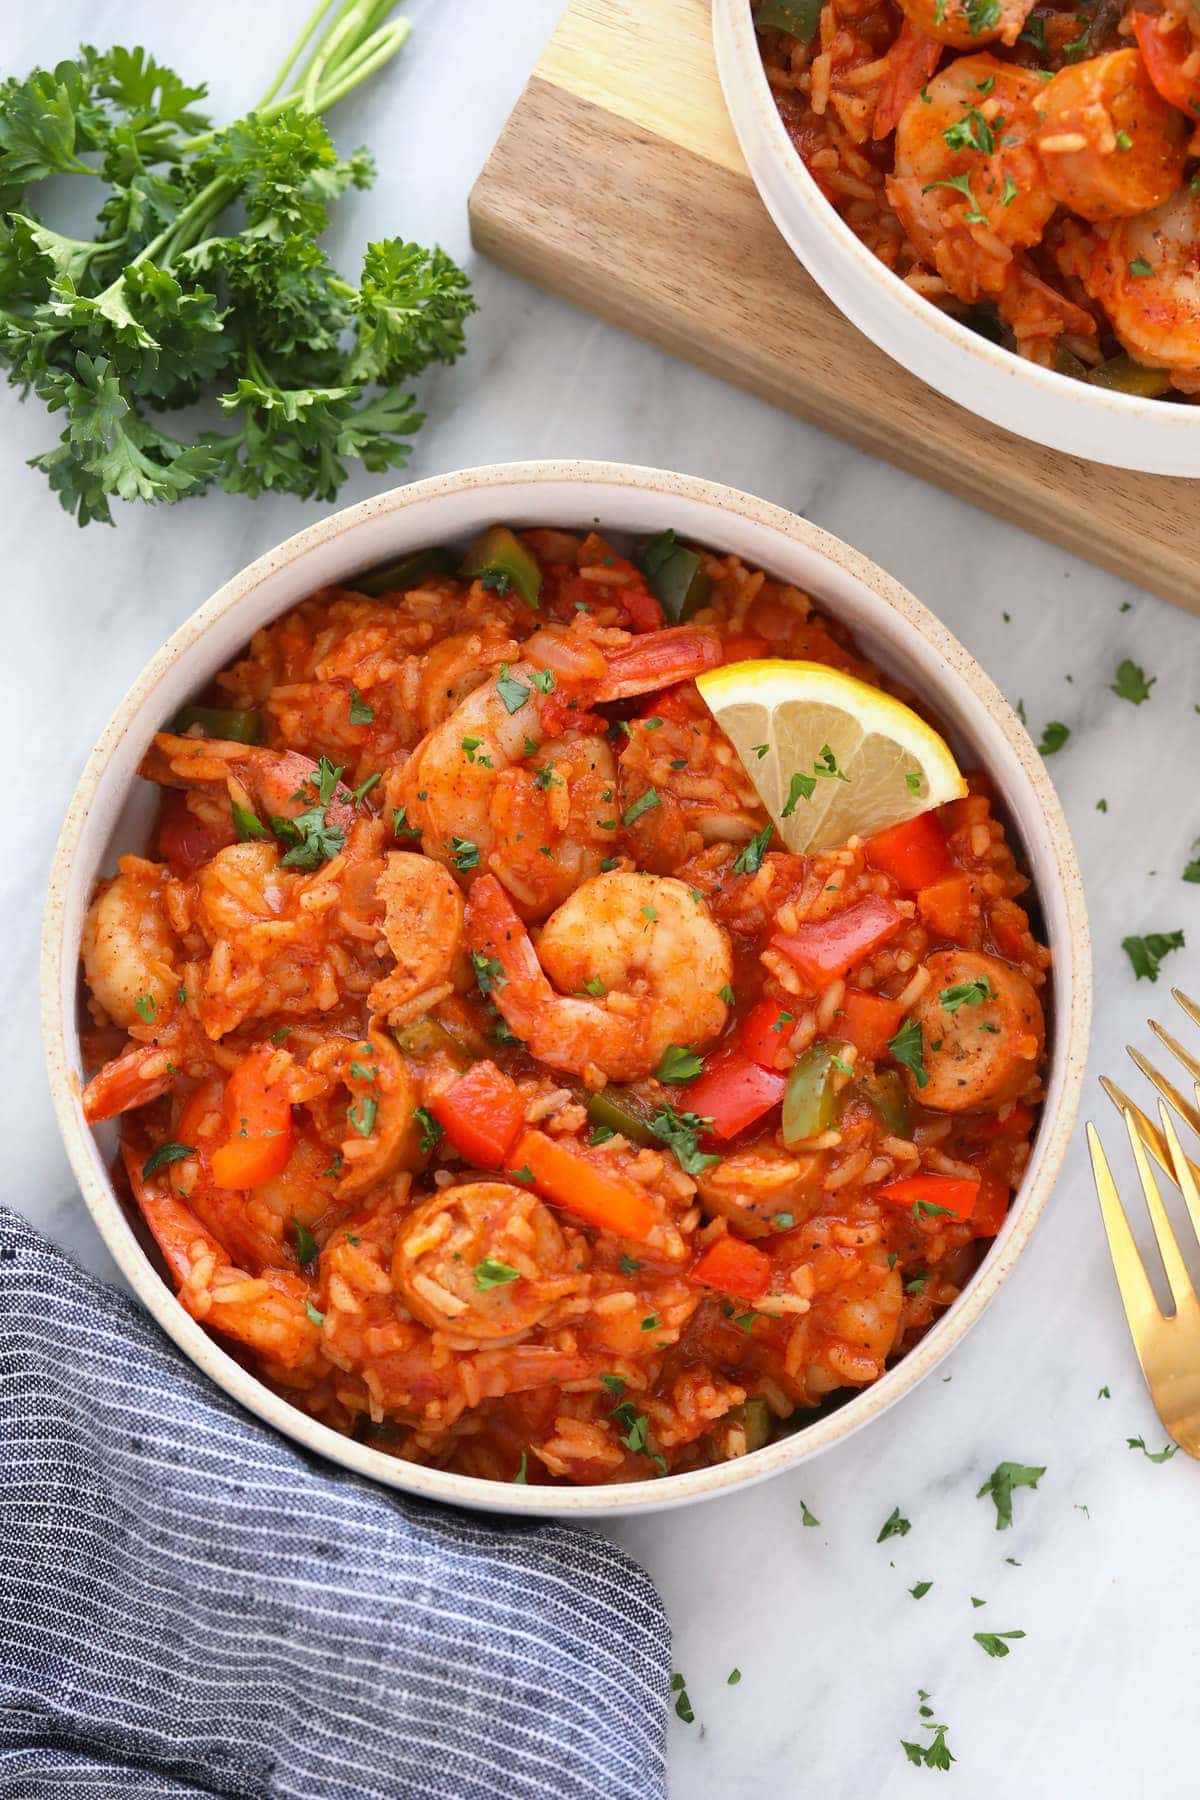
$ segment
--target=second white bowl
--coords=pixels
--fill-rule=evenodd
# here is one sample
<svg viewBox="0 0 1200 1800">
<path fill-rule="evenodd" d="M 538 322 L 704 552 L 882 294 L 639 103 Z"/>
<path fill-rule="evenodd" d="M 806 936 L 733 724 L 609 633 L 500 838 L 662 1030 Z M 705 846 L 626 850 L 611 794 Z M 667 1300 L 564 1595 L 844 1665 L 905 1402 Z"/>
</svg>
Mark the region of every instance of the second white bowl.
<svg viewBox="0 0 1200 1800">
<path fill-rule="evenodd" d="M 1200 407 L 1106 391 L 1044 369 L 993 343 L 926 301 L 874 256 L 825 199 L 784 129 L 762 64 L 748 0 L 713 0 L 713 23 L 718 73 L 740 147 L 763 202 L 788 245 L 826 294 L 872 342 L 943 395 L 985 419 L 1046 446 L 1094 461 L 1152 474 L 1200 476 Z"/>
</svg>

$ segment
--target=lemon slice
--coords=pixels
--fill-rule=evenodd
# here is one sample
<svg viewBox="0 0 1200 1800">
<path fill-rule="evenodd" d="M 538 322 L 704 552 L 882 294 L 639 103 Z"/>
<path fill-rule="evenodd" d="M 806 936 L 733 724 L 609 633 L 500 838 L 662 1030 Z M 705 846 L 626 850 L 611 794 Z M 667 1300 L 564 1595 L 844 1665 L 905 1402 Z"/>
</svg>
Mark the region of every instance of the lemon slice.
<svg viewBox="0 0 1200 1800">
<path fill-rule="evenodd" d="M 864 838 L 965 794 L 968 788 L 944 739 L 907 706 L 882 690 L 827 665 L 807 661 L 757 660 L 722 666 L 697 678 L 700 694 L 733 745 L 789 850 L 806 853 L 844 843 L 853 833 Z"/>
</svg>

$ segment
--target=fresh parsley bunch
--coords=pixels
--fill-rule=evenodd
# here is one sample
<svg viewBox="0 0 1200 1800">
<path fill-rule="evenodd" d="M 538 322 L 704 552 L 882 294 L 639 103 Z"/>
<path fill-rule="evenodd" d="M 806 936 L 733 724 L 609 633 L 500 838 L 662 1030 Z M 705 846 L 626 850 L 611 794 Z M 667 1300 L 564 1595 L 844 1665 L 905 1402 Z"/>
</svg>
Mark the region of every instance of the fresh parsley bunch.
<svg viewBox="0 0 1200 1800">
<path fill-rule="evenodd" d="M 348 187 L 366 188 L 375 171 L 366 150 L 339 158 L 320 115 L 391 58 L 409 35 L 406 22 L 387 22 L 395 0 L 321 0 L 275 81 L 253 113 L 218 131 L 198 108 L 206 88 L 188 84 L 141 49 L 81 50 L 74 60 L 0 83 L 0 360 L 22 392 L 35 391 L 64 423 L 58 445 L 32 460 L 80 522 L 111 521 L 110 497 L 172 502 L 214 485 L 253 497 L 268 489 L 333 499 L 354 457 L 375 473 L 403 465 L 422 417 L 406 384 L 431 362 L 452 363 L 464 350 L 463 324 L 475 307 L 465 275 L 446 254 L 394 238 L 369 244 L 357 288 L 339 278 L 319 244 L 331 203 Z M 50 176 L 71 176 L 104 187 L 94 239 L 68 237 L 38 218 L 26 191 Z M 167 431 L 162 417 L 216 394 L 227 428 Z"/>
</svg>

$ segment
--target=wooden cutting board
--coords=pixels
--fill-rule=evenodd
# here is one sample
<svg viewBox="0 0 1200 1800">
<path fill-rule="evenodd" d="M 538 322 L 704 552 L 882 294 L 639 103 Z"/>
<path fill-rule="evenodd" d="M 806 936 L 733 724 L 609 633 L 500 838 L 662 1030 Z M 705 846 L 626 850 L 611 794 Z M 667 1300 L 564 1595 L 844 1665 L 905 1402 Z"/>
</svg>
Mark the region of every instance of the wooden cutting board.
<svg viewBox="0 0 1200 1800">
<path fill-rule="evenodd" d="M 573 0 L 475 185 L 469 204 L 473 241 L 484 254 L 607 319 L 1190 610 L 1200 611 L 1200 485 L 1186 479 L 1129 474 L 1044 449 L 975 418 L 903 370 L 844 319 L 796 261 L 757 196 L 728 120 L 712 51 L 708 0 Z"/>
</svg>

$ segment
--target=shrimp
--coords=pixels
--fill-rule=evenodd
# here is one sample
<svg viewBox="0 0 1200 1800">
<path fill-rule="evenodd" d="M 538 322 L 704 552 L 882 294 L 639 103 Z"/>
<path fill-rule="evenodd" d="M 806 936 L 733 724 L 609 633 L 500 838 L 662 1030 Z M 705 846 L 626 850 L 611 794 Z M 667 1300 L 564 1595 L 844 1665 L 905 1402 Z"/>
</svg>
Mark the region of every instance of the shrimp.
<svg viewBox="0 0 1200 1800">
<path fill-rule="evenodd" d="M 407 829 L 420 834 L 423 851 L 463 875 L 485 867 L 501 880 L 528 919 L 542 918 L 601 867 L 617 825 L 614 758 L 603 732 L 605 722 L 586 710 L 593 704 L 623 698 L 695 675 L 721 659 L 716 634 L 686 627 L 634 636 L 613 630 L 590 636 L 580 629 L 544 629 L 528 641 L 524 660 L 508 666 L 473 691 L 413 752 L 396 787 Z"/>
<path fill-rule="evenodd" d="M 413 1316 L 457 1345 L 512 1343 L 546 1320 L 564 1298 L 579 1291 L 587 1264 L 587 1243 L 582 1234 L 561 1222 L 535 1194 L 507 1182 L 477 1181 L 445 1189 L 413 1207 L 396 1236 L 391 1275 Z"/>
<path fill-rule="evenodd" d="M 924 963 L 931 980 L 912 1015 L 922 1031 L 926 1084 L 914 1090 L 921 1105 L 938 1111 L 954 1112 L 996 1107 L 1026 1096 L 1035 1085 L 1046 1034 L 1042 1009 L 1033 987 L 1019 971 L 987 953 L 947 949 L 936 953 Z"/>
<path fill-rule="evenodd" d="M 988 54 L 960 57 L 936 75 L 903 112 L 896 132 L 895 175 L 886 182 L 888 197 L 924 261 L 936 269 L 957 299 L 971 304 L 984 295 L 997 295 L 1012 279 L 1015 252 L 1038 243 L 1056 206 L 1035 148 L 1044 85 L 1037 75 Z"/>
<path fill-rule="evenodd" d="M 177 1286 L 179 1300 L 191 1317 L 237 1340 L 267 1360 L 269 1372 L 289 1386 L 309 1386 L 325 1368 L 320 1350 L 320 1316 L 311 1310 L 312 1287 L 302 1276 L 272 1269 L 255 1278 L 235 1265 L 226 1249 L 164 1181 L 144 1177 L 139 1154 L 127 1143 L 122 1152 L 137 1203 Z"/>
<path fill-rule="evenodd" d="M 384 934 L 395 961 L 393 969 L 370 989 L 369 1003 L 372 1013 L 386 1014 L 392 1027 L 401 1027 L 427 1012 L 452 993 L 455 964 L 462 959 L 463 902 L 461 891 L 447 869 L 430 858 L 406 852 L 393 852 L 387 856 L 375 889 L 384 906 Z"/>
<path fill-rule="evenodd" d="M 306 1064 L 309 1075 L 324 1078 L 325 1091 L 306 1102 L 323 1144 L 333 1149 L 334 1197 L 340 1202 L 360 1195 L 417 1160 L 416 1088 L 396 1044 L 376 1025 L 365 1039 L 328 1038 L 316 1047 Z"/>
<path fill-rule="evenodd" d="M 1163 98 L 1194 123 L 1200 112 L 1200 61 L 1196 54 L 1200 41 L 1200 21 L 1190 0 L 1166 0 L 1161 7 L 1139 1 L 1128 20 L 1150 79 Z"/>
<path fill-rule="evenodd" d="M 321 768 L 314 760 L 295 751 L 276 751 L 232 741 L 158 733 L 138 769 L 143 778 L 167 787 L 225 790 L 233 802 L 269 817 L 293 818 L 316 805 Z M 353 792 L 339 781 L 331 785 L 331 796 L 325 808 L 326 824 L 347 834 L 357 815 Z"/>
<path fill-rule="evenodd" d="M 544 925 L 536 949 L 498 881 L 488 875 L 475 882 L 467 903 L 467 940 L 475 954 L 499 965 L 490 990 L 497 1008 L 534 1057 L 599 1087 L 607 1080 L 632 1081 L 652 1073 L 671 1043 L 701 1050 L 723 1030 L 728 1009 L 722 994 L 733 978 L 728 936 L 684 882 L 656 875 L 609 872 L 585 881 Z"/>
<path fill-rule="evenodd" d="M 837 1387 L 869 1385 L 882 1375 L 898 1339 L 904 1304 L 903 1277 L 882 1242 L 860 1242 L 870 1227 L 857 1228 L 835 1215 L 812 1217 L 803 1228 L 780 1237 L 772 1253 L 783 1283 L 811 1301 L 808 1308 L 789 1329 L 784 1365 L 804 1404 L 815 1404 Z"/>
<path fill-rule="evenodd" d="M 164 889 L 168 871 L 161 865 L 131 855 L 120 860 L 118 875 L 99 889 L 86 915 L 82 932 L 81 955 L 90 992 L 104 1014 L 136 1039 L 132 1046 L 96 1072 L 81 1096 L 86 1119 L 93 1124 L 147 1104 L 169 1091 L 182 1072 L 200 1072 L 205 1065 L 202 1053 L 197 1067 L 197 1035 L 183 1006 L 182 952 L 165 910 Z"/>
<path fill-rule="evenodd" d="M 170 1013 L 175 1004 L 179 981 L 180 946 L 164 912 L 163 889 L 168 872 L 164 866 L 133 856 L 120 858 L 117 875 L 97 892 L 84 919 L 81 949 L 85 975 L 92 995 L 109 1019 L 126 1029 Z"/>
<path fill-rule="evenodd" d="M 1200 367 L 1200 200 L 1185 186 L 1161 205 L 1138 216 L 1088 230 L 1065 220 L 1058 261 L 1065 274 L 1077 278 L 1091 298 L 1103 307 L 1122 346 L 1134 359 L 1151 367 L 1166 367 L 1190 392 Z"/>
<path fill-rule="evenodd" d="M 915 27 L 939 44 L 962 50 L 978 49 L 984 45 L 998 41 L 1010 47 L 1016 43 L 1036 0 L 899 0 L 906 18 Z"/>
<path fill-rule="evenodd" d="M 1091 221 L 1105 221 L 1146 212 L 1169 198 L 1182 183 L 1189 133 L 1183 116 L 1157 93 L 1138 50 L 1126 47 L 1062 68 L 1045 87 L 1041 99 L 1044 118 L 1036 143 L 1051 195 L 1078 216 Z"/>
</svg>

